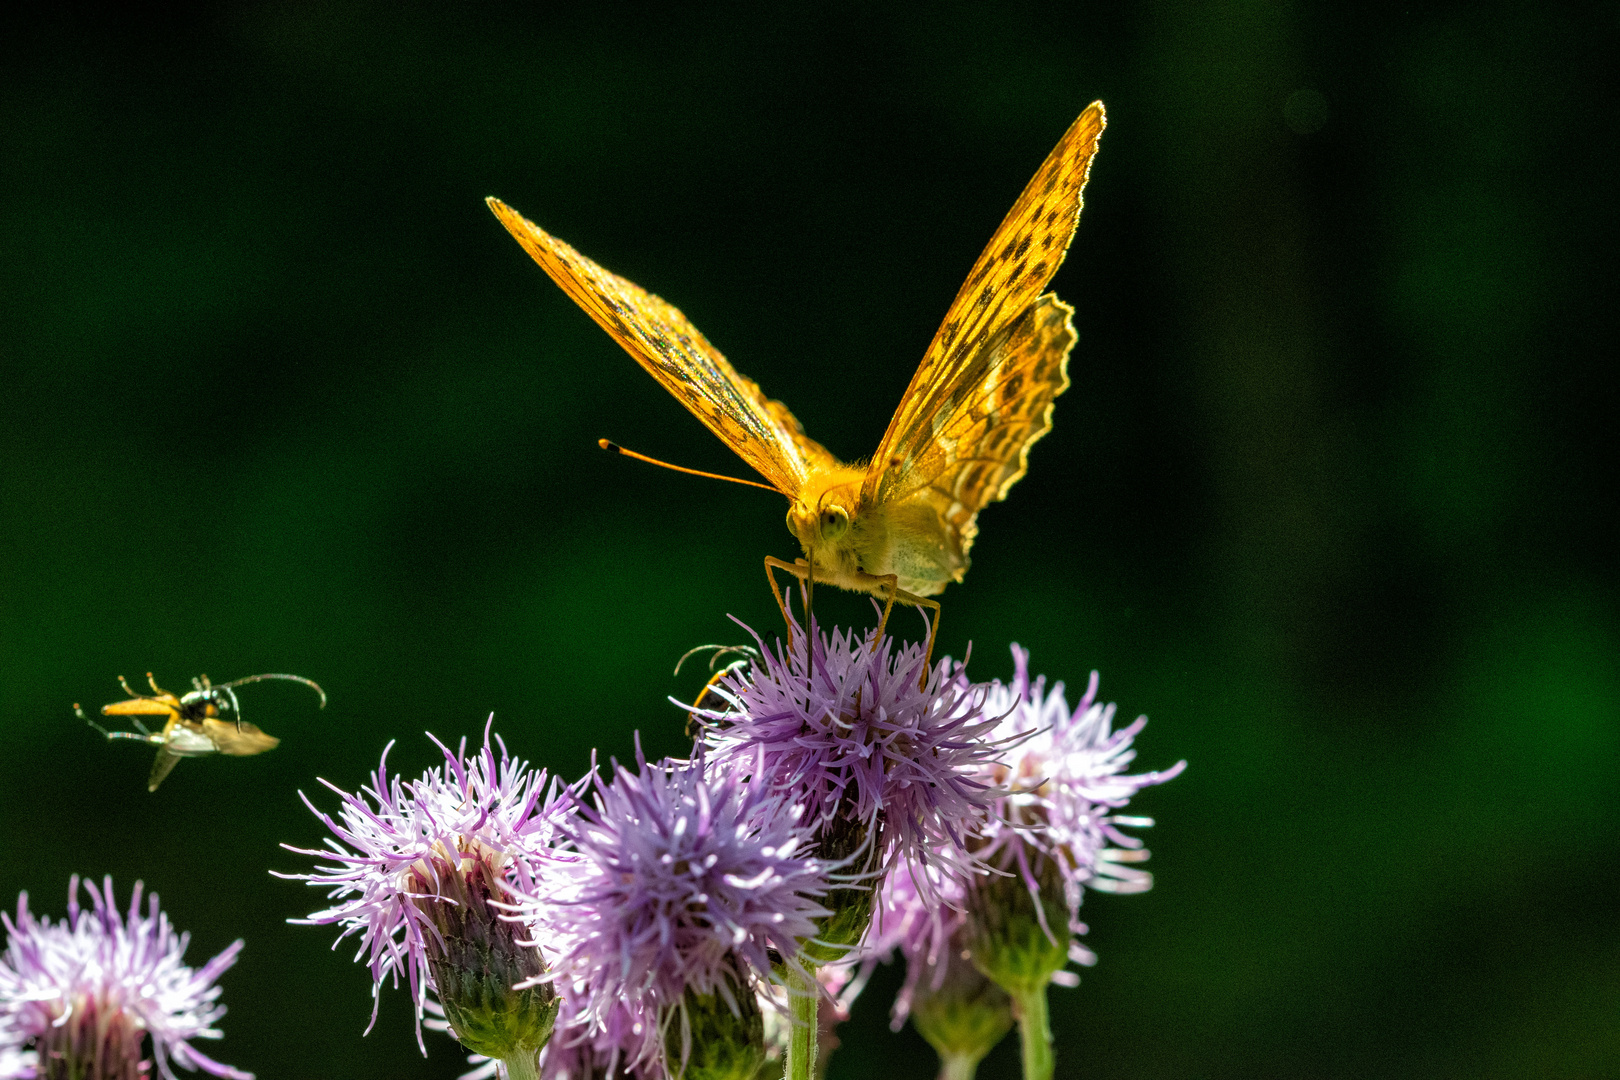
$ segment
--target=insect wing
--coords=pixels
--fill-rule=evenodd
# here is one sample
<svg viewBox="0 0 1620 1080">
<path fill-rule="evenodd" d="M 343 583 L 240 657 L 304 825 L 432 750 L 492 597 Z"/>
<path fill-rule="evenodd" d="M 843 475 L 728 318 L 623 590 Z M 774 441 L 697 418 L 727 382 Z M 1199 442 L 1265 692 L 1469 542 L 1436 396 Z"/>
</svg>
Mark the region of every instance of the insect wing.
<svg viewBox="0 0 1620 1080">
<path fill-rule="evenodd" d="M 976 445 L 939 446 L 938 439 L 962 416 L 989 410 L 997 399 L 1023 402 L 1023 387 L 1010 395 L 1006 388 L 1019 373 L 1029 378 L 1035 365 L 1027 348 L 1011 348 L 999 336 L 1033 307 L 1063 259 L 1076 228 L 1083 203 L 1082 194 L 1105 121 L 1101 102 L 1095 102 L 1072 124 L 1018 198 L 963 284 L 912 380 L 872 462 L 862 488 L 863 504 L 886 504 L 930 484 L 953 458 L 981 455 Z M 998 498 L 1022 473 L 1022 456 L 1046 428 L 1040 428 L 1021 446 L 1001 445 L 1002 462 L 1019 462 L 990 495 Z M 1066 370 L 1048 373 L 1044 381 L 1052 389 L 1047 400 L 1067 385 Z M 969 419 L 961 429 L 990 431 L 996 422 Z M 1011 362 L 1023 362 L 1031 370 L 1020 373 L 1001 371 Z M 920 459 L 936 449 L 942 455 L 928 467 Z M 1050 309 L 1030 327 L 1038 336 Z M 1003 474 L 1006 464 L 997 464 L 986 471 Z M 1021 403 L 1013 412 L 1027 412 Z"/>
<path fill-rule="evenodd" d="M 252 723 L 213 719 L 201 721 L 202 730 L 217 752 L 229 756 L 251 756 L 270 750 L 279 744 L 279 738 L 268 735 Z"/>
<path fill-rule="evenodd" d="M 977 534 L 976 515 L 988 503 L 1004 498 L 1012 485 L 1026 473 L 1030 447 L 1051 430 L 1055 398 L 1068 387 L 1067 359 L 1077 338 L 1070 319 L 1073 309 L 1048 293 L 990 342 L 985 371 L 945 418 L 933 440 L 894 470 L 896 498 L 920 497 L 933 505 L 956 552 L 965 558 Z"/>
<path fill-rule="evenodd" d="M 824 448 L 804 435 L 801 425 L 781 402 L 767 399 L 756 383 L 739 374 L 678 309 L 627 280 L 608 271 L 492 197 L 487 202 L 499 220 L 558 285 L 618 343 L 717 436 L 781 492 L 793 498 L 811 471 L 837 463 Z"/>
<path fill-rule="evenodd" d="M 159 746 L 149 777 L 148 786 L 148 792 L 155 792 L 159 786 L 181 759 L 181 755 L 175 754 L 166 746 Z"/>
</svg>

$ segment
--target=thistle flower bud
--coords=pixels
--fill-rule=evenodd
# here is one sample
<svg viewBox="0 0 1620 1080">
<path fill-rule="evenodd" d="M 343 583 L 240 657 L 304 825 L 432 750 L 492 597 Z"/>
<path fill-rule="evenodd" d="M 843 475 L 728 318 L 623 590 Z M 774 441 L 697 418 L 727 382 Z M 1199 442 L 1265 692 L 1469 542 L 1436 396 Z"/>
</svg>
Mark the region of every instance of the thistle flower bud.
<svg viewBox="0 0 1620 1080">
<path fill-rule="evenodd" d="M 438 934 L 424 935 L 427 965 L 450 1031 L 470 1051 L 503 1061 L 520 1054 L 535 1055 L 550 1038 L 558 1008 L 557 994 L 549 982 L 536 982 L 547 970 L 538 948 L 521 942 L 522 928 L 506 917 L 498 906 L 512 902 L 490 857 L 480 852 L 460 860 L 459 865 L 412 869 L 410 891 L 417 906 Z"/>
<path fill-rule="evenodd" d="M 944 1076 L 970 1075 L 978 1062 L 1006 1036 L 1013 1026 L 1012 1002 L 1007 993 L 976 969 L 959 943 L 954 941 L 916 980 L 910 1007 L 910 1021 L 937 1052 L 945 1068 Z"/>
<path fill-rule="evenodd" d="M 980 877 L 972 887 L 963 939 L 975 967 L 1014 997 L 1042 991 L 1070 958 L 1068 927 L 1070 914 L 1063 877 L 1054 861 L 1038 854 L 1029 860 L 1027 876 L 993 874 Z"/>
<path fill-rule="evenodd" d="M 766 1061 L 763 1015 L 755 993 L 728 979 L 724 992 L 702 994 L 688 988 L 678 1013 L 664 1035 L 667 1075 L 685 1080 L 753 1080 Z"/>
</svg>

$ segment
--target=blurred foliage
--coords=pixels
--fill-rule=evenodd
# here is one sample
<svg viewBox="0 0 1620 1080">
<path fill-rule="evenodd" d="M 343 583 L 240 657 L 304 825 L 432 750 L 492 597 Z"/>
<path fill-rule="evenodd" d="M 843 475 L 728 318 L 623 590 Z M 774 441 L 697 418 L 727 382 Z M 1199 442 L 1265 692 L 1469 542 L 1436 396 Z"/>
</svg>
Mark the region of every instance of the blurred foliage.
<svg viewBox="0 0 1620 1080">
<path fill-rule="evenodd" d="M 669 673 L 686 648 L 774 626 L 760 558 L 794 554 L 780 499 L 646 468 L 596 450 L 599 435 L 683 464 L 736 474 L 743 468 L 549 283 L 481 205 L 495 193 L 604 264 L 670 299 L 838 454 L 869 454 L 961 277 L 1045 152 L 1087 101 L 1104 98 L 1110 117 L 1076 244 L 1053 287 L 1079 309 L 1073 387 L 1011 500 L 986 511 L 972 574 L 945 594 L 942 643 L 982 678 L 1009 673 L 1008 642 L 1032 647 L 1036 668 L 1078 684 L 1094 666 L 1126 715 L 1149 712 L 1140 765 L 1192 762 L 1185 777 L 1143 796 L 1159 885 L 1147 896 L 1087 900 L 1099 965 L 1052 1002 L 1062 1072 L 1078 1076 L 1612 1076 L 1620 1066 L 1620 678 L 1615 546 L 1615 17 L 1613 9 L 1480 4 L 1302 7 L 1259 1 L 1160 5 L 730 6 L 263 3 L 165 11 L 41 4 L 0 24 L 0 527 L 0 892 L 59 915 L 70 872 L 147 881 L 204 957 L 243 935 L 218 1057 L 265 1076 L 453 1077 L 461 1057 L 440 1035 L 418 1057 L 403 992 L 388 991 L 367 1038 L 367 975 L 325 931 L 285 926 L 322 898 L 264 872 L 308 865 L 275 845 L 319 840 L 298 789 L 330 808 L 317 776 L 352 790 L 394 738 L 393 765 L 416 773 L 436 758 L 422 732 L 477 738 L 489 713 L 513 751 L 573 778 L 603 755 L 676 753 L 700 672 Z M 100 741 L 68 709 L 121 698 L 113 678 L 151 670 L 166 685 L 286 670 L 320 680 L 333 702 L 318 713 L 297 686 L 244 688 L 244 714 L 284 742 L 263 758 L 187 762 L 149 797 L 146 749 Z M 885 1030 L 890 971 L 862 999 L 830 1076 L 931 1077 L 922 1040 Z M 1011 1041 L 985 1062 L 984 1080 L 1017 1075 Z M 824 615 L 869 619 L 863 599 L 826 597 Z"/>
</svg>

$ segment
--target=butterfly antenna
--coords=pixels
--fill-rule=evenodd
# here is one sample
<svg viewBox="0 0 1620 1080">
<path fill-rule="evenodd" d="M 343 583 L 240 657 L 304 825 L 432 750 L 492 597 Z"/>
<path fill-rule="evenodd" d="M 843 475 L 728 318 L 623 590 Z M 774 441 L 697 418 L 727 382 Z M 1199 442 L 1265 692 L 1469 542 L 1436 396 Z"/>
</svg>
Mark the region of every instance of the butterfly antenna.
<svg viewBox="0 0 1620 1080">
<path fill-rule="evenodd" d="M 725 481 L 772 491 L 781 494 L 785 494 L 772 485 L 744 479 L 717 474 L 671 464 L 627 449 L 607 439 L 603 438 L 598 441 L 602 449 L 640 461 L 675 471 L 701 477 Z"/>
</svg>

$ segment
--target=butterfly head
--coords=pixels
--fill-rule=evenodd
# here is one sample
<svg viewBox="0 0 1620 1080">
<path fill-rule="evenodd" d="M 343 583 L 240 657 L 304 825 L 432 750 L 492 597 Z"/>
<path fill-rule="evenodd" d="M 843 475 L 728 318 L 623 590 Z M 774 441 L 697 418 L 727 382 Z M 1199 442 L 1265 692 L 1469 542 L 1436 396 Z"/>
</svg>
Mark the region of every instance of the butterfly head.
<svg viewBox="0 0 1620 1080">
<path fill-rule="evenodd" d="M 791 504 L 787 516 L 787 526 L 808 550 L 840 546 L 847 538 L 857 511 L 862 474 L 852 469 L 837 469 L 811 477 Z"/>
<path fill-rule="evenodd" d="M 816 568 L 816 579 L 848 588 L 861 588 L 858 583 L 871 560 L 862 553 L 871 544 L 862 540 L 871 532 L 869 515 L 863 516 L 860 497 L 864 472 L 847 466 L 812 475 L 802 487 L 788 510 L 787 526 L 800 542 L 807 558 Z"/>
</svg>

